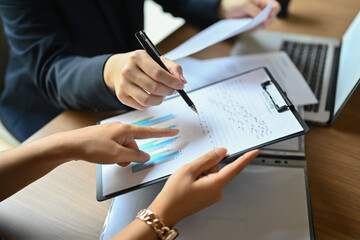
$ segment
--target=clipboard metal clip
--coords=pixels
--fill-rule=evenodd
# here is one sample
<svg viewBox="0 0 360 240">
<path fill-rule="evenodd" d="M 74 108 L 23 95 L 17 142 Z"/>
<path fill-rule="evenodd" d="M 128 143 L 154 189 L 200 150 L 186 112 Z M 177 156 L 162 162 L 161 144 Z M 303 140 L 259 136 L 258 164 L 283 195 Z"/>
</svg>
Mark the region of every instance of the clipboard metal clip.
<svg viewBox="0 0 360 240">
<path fill-rule="evenodd" d="M 288 105 L 279 106 L 278 103 L 277 105 L 271 95 L 267 89 L 267 86 L 270 85 L 271 81 L 269 80 L 267 81 L 266 81 L 262 83 L 261 84 L 262 87 L 265 91 L 269 97 L 276 109 L 279 113 L 282 112 L 286 111 L 288 109 Z"/>
</svg>

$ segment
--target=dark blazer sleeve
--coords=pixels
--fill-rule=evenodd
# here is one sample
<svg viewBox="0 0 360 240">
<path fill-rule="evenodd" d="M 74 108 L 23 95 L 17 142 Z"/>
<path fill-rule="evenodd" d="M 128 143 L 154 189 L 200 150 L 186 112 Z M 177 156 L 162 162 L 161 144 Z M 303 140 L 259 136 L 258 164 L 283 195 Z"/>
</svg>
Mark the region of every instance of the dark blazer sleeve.
<svg viewBox="0 0 360 240">
<path fill-rule="evenodd" d="M 39 91 L 56 107 L 66 109 L 117 109 L 125 107 L 111 93 L 106 86 L 103 79 L 103 67 L 110 54 L 89 56 L 84 53 L 76 53 L 77 51 L 70 43 L 71 36 L 64 26 L 61 17 L 56 11 L 53 1 L 29 0 L 24 1 L 16 0 L 0 0 L 1 14 L 9 45 L 11 50 L 10 54 L 17 55 L 20 60 L 12 65 L 13 71 L 24 71 L 34 83 Z"/>
<path fill-rule="evenodd" d="M 219 20 L 218 17 L 218 12 L 219 0 L 160 0 L 154 0 L 162 6 L 164 11 L 172 13 L 175 16 L 184 18 L 188 22 L 195 26 L 202 27 L 202 28 L 210 25 L 214 23 Z"/>
</svg>

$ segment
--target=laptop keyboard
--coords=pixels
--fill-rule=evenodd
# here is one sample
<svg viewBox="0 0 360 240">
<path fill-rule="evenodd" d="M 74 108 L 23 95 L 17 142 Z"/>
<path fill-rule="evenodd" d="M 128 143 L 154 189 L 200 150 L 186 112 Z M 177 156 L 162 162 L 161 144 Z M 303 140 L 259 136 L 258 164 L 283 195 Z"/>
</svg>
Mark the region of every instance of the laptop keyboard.
<svg viewBox="0 0 360 240">
<path fill-rule="evenodd" d="M 318 99 L 320 99 L 322 87 L 324 71 L 325 63 L 327 52 L 328 46 L 321 44 L 311 44 L 298 42 L 288 41 L 283 41 L 281 49 L 287 53 L 308 83 L 313 92 Z M 309 105 L 305 106 L 305 110 L 308 111 L 318 112 L 319 108 L 319 103 L 314 105 Z"/>
</svg>

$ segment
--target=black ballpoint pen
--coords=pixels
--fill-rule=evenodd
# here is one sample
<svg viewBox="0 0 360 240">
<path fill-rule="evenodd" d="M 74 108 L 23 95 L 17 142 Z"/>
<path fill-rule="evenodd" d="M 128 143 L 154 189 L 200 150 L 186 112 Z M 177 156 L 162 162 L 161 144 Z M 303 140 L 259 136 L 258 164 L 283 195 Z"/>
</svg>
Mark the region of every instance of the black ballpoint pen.
<svg viewBox="0 0 360 240">
<path fill-rule="evenodd" d="M 164 69 L 168 72 L 170 73 L 170 72 L 160 58 L 161 54 L 160 53 L 151 41 L 147 36 L 144 31 L 140 31 L 135 33 L 135 35 L 137 39 L 144 49 L 151 57 L 153 59 Z M 193 102 L 192 101 L 185 92 L 184 90 L 177 90 L 178 92 L 188 105 L 194 112 L 198 114 L 198 112 Z"/>
</svg>

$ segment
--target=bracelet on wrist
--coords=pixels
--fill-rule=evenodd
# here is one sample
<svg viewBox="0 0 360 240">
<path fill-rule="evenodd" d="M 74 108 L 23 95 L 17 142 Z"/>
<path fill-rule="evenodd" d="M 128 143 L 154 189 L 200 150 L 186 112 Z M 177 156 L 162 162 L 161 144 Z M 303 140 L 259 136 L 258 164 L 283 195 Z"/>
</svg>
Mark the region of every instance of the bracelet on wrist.
<svg viewBox="0 0 360 240">
<path fill-rule="evenodd" d="M 147 209 L 143 209 L 138 213 L 136 218 L 144 222 L 153 228 L 155 232 L 156 232 L 160 239 L 165 240 L 171 240 L 175 239 L 178 235 L 178 230 L 174 228 L 172 229 L 164 224 L 161 219 L 157 218 L 153 212 L 151 210 Z"/>
</svg>

